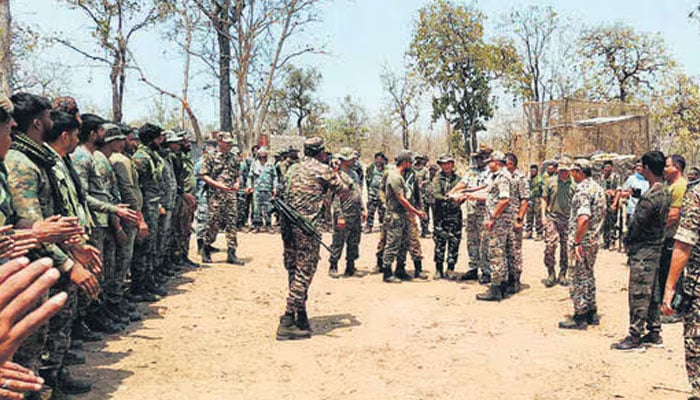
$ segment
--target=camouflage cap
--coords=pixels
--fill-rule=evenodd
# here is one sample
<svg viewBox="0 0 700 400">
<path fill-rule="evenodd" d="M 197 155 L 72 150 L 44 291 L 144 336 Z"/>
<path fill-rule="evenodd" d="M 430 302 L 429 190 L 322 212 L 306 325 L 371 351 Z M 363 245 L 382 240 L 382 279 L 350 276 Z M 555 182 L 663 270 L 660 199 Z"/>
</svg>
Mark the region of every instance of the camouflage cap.
<svg viewBox="0 0 700 400">
<path fill-rule="evenodd" d="M 172 130 L 166 130 L 164 132 L 166 136 L 165 143 L 169 144 L 174 143 L 178 143 L 182 141 L 182 139 L 180 135 L 174 131 Z"/>
<path fill-rule="evenodd" d="M 581 159 L 576 159 L 570 169 L 573 170 L 579 170 L 581 171 L 585 169 L 592 170 L 593 166 L 592 162 L 588 159 L 580 158 Z"/>
<path fill-rule="evenodd" d="M 426 155 L 422 153 L 416 153 L 415 157 L 415 160 L 421 160 L 425 161 L 429 160 L 429 157 Z"/>
<path fill-rule="evenodd" d="M 568 157 L 564 157 L 557 161 L 559 170 L 571 170 L 572 168 L 572 161 Z"/>
<path fill-rule="evenodd" d="M 409 150 L 402 150 L 397 154 L 396 158 L 396 162 L 399 163 L 406 161 L 413 162 L 413 155 L 411 151 Z"/>
<path fill-rule="evenodd" d="M 263 156 L 263 155 L 267 157 L 268 153 L 267 148 L 263 146 L 264 147 L 260 147 L 256 153 L 256 156 L 259 157 Z"/>
<path fill-rule="evenodd" d="M 447 163 L 449 162 L 453 162 L 454 164 L 455 160 L 454 158 L 451 154 L 445 153 L 443 153 L 438 157 L 437 162 L 439 164 Z"/>
<path fill-rule="evenodd" d="M 233 144 L 237 144 L 237 140 L 231 132 L 223 131 L 221 131 L 217 133 L 217 140 L 219 140 L 225 143 Z"/>
<path fill-rule="evenodd" d="M 505 163 L 505 158 L 506 158 L 504 153 L 500 151 L 493 151 L 484 159 L 484 163 L 485 162 L 497 161 Z"/>
<path fill-rule="evenodd" d="M 355 157 L 354 153 L 356 152 L 351 148 L 349 147 L 342 147 L 338 153 L 334 154 L 334 158 L 345 161 L 350 161 L 354 159 Z"/>
<path fill-rule="evenodd" d="M 486 157 L 490 155 L 493 151 L 491 147 L 487 145 L 482 143 L 483 144 L 480 144 L 477 152 L 470 153 L 472 157 Z"/>
<path fill-rule="evenodd" d="M 323 138 L 319 137 L 310 137 L 312 138 L 307 138 L 304 143 L 304 147 L 305 149 L 321 151 L 324 150 L 324 142 Z"/>
<path fill-rule="evenodd" d="M 125 140 L 126 138 L 122 130 L 118 125 L 111 123 L 107 123 L 102 125 L 102 126 L 105 131 L 104 143 L 108 143 L 116 140 Z"/>
</svg>

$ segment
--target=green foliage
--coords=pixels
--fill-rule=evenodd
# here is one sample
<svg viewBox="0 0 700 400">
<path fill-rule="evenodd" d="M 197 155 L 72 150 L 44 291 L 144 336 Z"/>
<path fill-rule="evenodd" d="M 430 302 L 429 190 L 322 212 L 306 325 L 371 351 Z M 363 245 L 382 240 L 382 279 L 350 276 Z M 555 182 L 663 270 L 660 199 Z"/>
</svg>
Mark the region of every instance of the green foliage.
<svg viewBox="0 0 700 400">
<path fill-rule="evenodd" d="M 335 118 L 330 118 L 325 120 L 325 129 L 322 134 L 324 138 L 329 144 L 329 148 L 338 148 L 344 146 L 349 146 L 355 149 L 361 149 L 368 138 L 369 131 L 366 111 L 358 102 L 349 95 L 343 98 L 340 107 L 341 112 L 339 116 Z"/>
<path fill-rule="evenodd" d="M 298 134 L 303 135 L 302 131 L 304 120 L 315 111 L 318 111 L 319 103 L 313 96 L 317 90 L 321 82 L 322 77 L 320 72 L 313 67 L 301 68 L 289 65 L 284 86 L 283 104 L 289 114 L 294 117 L 294 123 L 297 129 Z"/>
<path fill-rule="evenodd" d="M 666 150 L 683 154 L 690 160 L 697 161 L 699 151 L 700 129 L 700 86 L 697 80 L 682 73 L 676 73 L 664 82 L 664 86 L 653 103 L 651 114 L 652 118 L 662 142 L 666 142 Z"/>
</svg>

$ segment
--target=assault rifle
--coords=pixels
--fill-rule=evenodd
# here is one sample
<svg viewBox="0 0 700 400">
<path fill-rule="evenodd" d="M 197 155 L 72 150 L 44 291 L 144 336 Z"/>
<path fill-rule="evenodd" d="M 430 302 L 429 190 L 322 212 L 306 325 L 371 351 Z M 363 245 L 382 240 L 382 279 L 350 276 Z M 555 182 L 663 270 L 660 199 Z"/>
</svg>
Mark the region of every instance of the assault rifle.
<svg viewBox="0 0 700 400">
<path fill-rule="evenodd" d="M 271 199 L 272 206 L 276 208 L 280 215 L 286 219 L 290 224 L 295 226 L 311 237 L 327 250 L 331 251 L 330 247 L 323 242 L 321 233 L 315 228 L 313 224 L 278 196 L 276 196 Z"/>
</svg>

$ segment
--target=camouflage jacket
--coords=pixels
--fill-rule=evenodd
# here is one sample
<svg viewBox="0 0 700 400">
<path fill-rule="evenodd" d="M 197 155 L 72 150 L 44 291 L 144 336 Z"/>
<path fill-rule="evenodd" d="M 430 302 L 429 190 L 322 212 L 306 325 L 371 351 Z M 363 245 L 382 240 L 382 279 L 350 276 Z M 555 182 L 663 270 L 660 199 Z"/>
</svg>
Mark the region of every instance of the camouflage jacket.
<svg viewBox="0 0 700 400">
<path fill-rule="evenodd" d="M 204 154 L 202 164 L 199 175 L 204 176 L 208 176 L 214 180 L 223 184 L 229 187 L 234 187 L 236 183 L 240 183 L 240 163 L 236 155 L 232 152 L 223 153 L 217 150 L 215 152 Z M 210 189 L 209 196 L 213 193 Z"/>
<path fill-rule="evenodd" d="M 141 211 L 143 204 L 143 198 L 139 184 L 139 176 L 135 166 L 131 159 L 128 155 L 121 153 L 114 153 L 109 157 L 112 164 L 115 175 L 118 188 L 122 202 L 129 204 L 130 208 L 134 210 Z"/>
<path fill-rule="evenodd" d="M 387 166 L 385 166 L 381 169 L 378 169 L 374 163 L 368 166 L 365 174 L 365 178 L 367 183 L 368 193 L 368 197 L 372 199 L 380 198 L 380 193 L 383 189 L 384 172 L 388 170 Z"/>
<path fill-rule="evenodd" d="M 485 190 L 487 194 L 486 205 L 489 214 L 492 218 L 500 201 L 505 199 L 509 199 L 511 204 L 514 200 L 514 195 L 511 191 L 512 174 L 504 167 L 494 174 L 491 182 Z M 512 210 L 510 204 L 499 217 L 504 218 L 510 218 L 512 215 Z"/>
<path fill-rule="evenodd" d="M 629 249 L 633 251 L 640 247 L 661 246 L 665 236 L 665 229 L 671 202 L 671 195 L 667 188 L 661 183 L 657 183 L 648 190 L 643 193 L 632 217 L 629 223 L 626 241 Z"/>
<path fill-rule="evenodd" d="M 600 184 L 605 191 L 610 190 L 617 190 L 621 189 L 622 182 L 620 176 L 614 172 L 611 172 L 608 177 L 601 175 L 601 180 Z M 607 198 L 607 202 L 610 203 L 614 200 L 615 195 L 609 196 L 608 197 L 606 193 Z"/>
<path fill-rule="evenodd" d="M 256 160 L 252 165 L 252 167 L 248 174 L 247 187 L 254 188 L 255 191 L 271 192 L 278 189 L 278 182 L 276 168 L 272 162 L 268 162 L 263 164 Z"/>
<path fill-rule="evenodd" d="M 132 157 L 132 161 L 138 174 L 144 207 L 159 207 L 162 193 L 163 165 L 164 162 L 160 156 L 148 146 L 140 144 L 137 150 Z"/>
<path fill-rule="evenodd" d="M 468 189 L 473 189 L 486 186 L 490 184 L 493 178 L 492 174 L 488 168 L 479 169 L 475 167 L 471 167 L 461 179 L 461 182 L 465 184 Z M 486 213 L 485 202 L 481 201 L 467 201 L 467 214 L 482 214 Z"/>
<path fill-rule="evenodd" d="M 338 174 L 327 165 L 314 158 L 306 158 L 288 171 L 288 186 L 284 195 L 289 205 L 310 221 L 314 221 L 319 215 L 324 198 L 330 193 L 337 195 L 339 191 L 348 189 L 349 185 L 343 182 Z"/>
<path fill-rule="evenodd" d="M 435 220 L 439 220 L 457 218 L 461 220 L 461 204 L 454 201 L 447 195 L 460 181 L 460 177 L 456 174 L 454 172 L 448 175 L 440 171 L 435 177 L 432 184 L 433 197 L 435 202 L 434 216 Z"/>
<path fill-rule="evenodd" d="M 70 169 L 68 165 L 69 159 L 62 159 L 58 153 L 49 146 L 45 146 L 54 154 L 57 159 L 56 165 L 52 168 L 52 172 L 56 179 L 62 202 L 65 206 L 65 211 L 67 215 L 78 217 L 79 223 L 89 231 L 94 226 L 94 222 L 91 218 L 86 201 L 82 201 L 77 187 L 80 183 L 73 180 Z"/>
<path fill-rule="evenodd" d="M 588 228 L 583 238 L 581 243 L 585 245 L 600 244 L 603 223 L 605 218 L 606 206 L 606 202 L 604 190 L 596 181 L 589 177 L 577 184 L 570 205 L 570 213 L 568 221 L 569 246 L 573 248 L 578 222 L 578 216 L 587 215 L 590 217 Z"/>
<path fill-rule="evenodd" d="M 14 209 L 12 202 L 12 196 L 10 192 L 7 177 L 7 171 L 4 162 L 0 162 L 0 226 L 9 225 L 14 225 L 19 219 L 17 214 Z"/>
<path fill-rule="evenodd" d="M 520 209 L 522 201 L 530 199 L 530 187 L 528 179 L 524 173 L 520 169 L 515 169 L 512 174 L 511 185 L 511 194 L 512 198 L 509 207 L 510 211 L 515 219 Z"/>
<path fill-rule="evenodd" d="M 83 191 L 86 195 L 88 207 L 93 221 L 97 227 L 108 227 L 109 213 L 116 213 L 116 206 L 112 202 L 113 198 L 106 186 L 109 177 L 102 174 L 104 171 L 98 170 L 94 154 L 89 151 L 84 145 L 79 145 L 75 150 L 71 156 L 73 165 L 80 179 L 80 183 Z"/>
<path fill-rule="evenodd" d="M 190 153 L 189 152 L 181 151 L 178 158 L 180 159 L 182 167 L 182 189 L 184 193 L 188 193 L 194 195 L 196 186 L 196 179 L 194 171 L 194 162 Z"/>
<path fill-rule="evenodd" d="M 692 246 L 691 254 L 685 267 L 684 292 L 696 298 L 700 298 L 700 185 L 695 185 L 687 191 L 683 201 L 680 221 L 674 239 L 687 245 Z"/>
<path fill-rule="evenodd" d="M 163 161 L 163 177 L 161 185 L 162 189 L 162 195 L 159 203 L 168 211 L 174 210 L 178 191 L 178 183 L 173 162 L 173 158 L 171 152 L 164 152 L 160 155 Z"/>
<path fill-rule="evenodd" d="M 530 197 L 528 198 L 531 200 L 540 200 L 543 196 L 545 180 L 541 174 L 538 174 L 533 177 L 530 177 L 528 182 L 529 182 Z"/>
<path fill-rule="evenodd" d="M 364 208 L 364 206 L 360 189 L 360 179 L 357 175 L 354 170 L 350 169 L 347 171 L 339 171 L 339 176 L 341 180 L 349 188 L 340 190 L 333 196 L 332 205 L 334 215 L 345 218 L 352 217 L 360 217 Z"/>
</svg>

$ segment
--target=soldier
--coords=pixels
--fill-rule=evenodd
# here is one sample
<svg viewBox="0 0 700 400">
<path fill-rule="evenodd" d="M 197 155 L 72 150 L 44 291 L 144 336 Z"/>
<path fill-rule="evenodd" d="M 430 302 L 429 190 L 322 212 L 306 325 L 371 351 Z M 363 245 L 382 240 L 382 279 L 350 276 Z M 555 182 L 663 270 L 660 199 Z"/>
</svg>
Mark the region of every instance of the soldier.
<svg viewBox="0 0 700 400">
<path fill-rule="evenodd" d="M 269 201 L 277 194 L 278 182 L 274 164 L 268 161 L 268 153 L 266 147 L 261 147 L 257 153 L 257 159 L 254 161 L 248 174 L 247 187 L 253 189 L 253 232 L 257 233 L 264 229 L 273 234 L 272 221 L 272 205 Z"/>
<path fill-rule="evenodd" d="M 459 247 L 462 236 L 462 211 L 461 207 L 462 201 L 450 197 L 449 192 L 459 183 L 460 179 L 454 171 L 454 158 L 449 154 L 441 154 L 437 161 L 442 171 L 434 179 L 432 186 L 435 203 L 433 211 L 433 221 L 434 233 L 433 238 L 435 243 L 434 256 L 436 271 L 433 279 L 437 280 L 445 277 L 443 270 L 445 259 L 445 252 L 447 249 L 447 279 L 456 280 L 455 267 L 458 260 Z"/>
<path fill-rule="evenodd" d="M 592 178 L 592 163 L 585 159 L 577 159 L 571 169 L 571 174 L 576 184 L 575 192 L 570 203 L 570 213 L 568 229 L 568 248 L 575 257 L 575 262 L 572 267 L 572 283 L 570 293 L 574 308 L 574 315 L 559 323 L 559 328 L 585 330 L 589 324 L 594 325 L 599 325 L 599 317 L 597 313 L 596 294 L 596 287 L 594 273 L 594 267 L 601 237 L 606 205 L 605 193 L 601 186 Z"/>
<path fill-rule="evenodd" d="M 208 195 L 209 199 L 208 208 L 210 217 L 208 223 L 202 251 L 202 262 L 211 263 L 211 254 L 208 246 L 214 242 L 220 228 L 226 232 L 227 248 L 227 263 L 235 265 L 245 265 L 244 261 L 238 258 L 236 253 L 237 247 L 237 229 L 236 224 L 232 217 L 236 215 L 236 204 L 237 198 L 236 194 L 240 185 L 239 164 L 236 153 L 238 149 L 233 135 L 229 132 L 219 132 L 217 140 L 217 150 L 211 154 L 206 154 L 199 174 L 209 189 Z"/>
<path fill-rule="evenodd" d="M 359 245 L 361 237 L 362 222 L 366 219 L 367 213 L 360 188 L 360 180 L 352 166 L 354 159 L 353 149 L 346 147 L 341 149 L 339 153 L 333 157 L 340 161 L 340 168 L 339 175 L 342 181 L 348 186 L 348 190 L 340 190 L 334 197 L 332 203 L 334 228 L 331 249 L 329 275 L 334 278 L 339 278 L 337 267 L 344 246 L 346 245 L 346 268 L 344 273 L 346 277 L 354 276 L 357 272 L 354 261 L 359 258 Z"/>
<path fill-rule="evenodd" d="M 397 258 L 397 270 L 405 270 L 406 258 L 407 253 L 410 255 L 414 264 L 414 278 L 424 280 L 428 280 L 428 275 L 422 271 L 422 249 L 420 239 L 420 230 L 418 223 L 414 217 L 408 217 L 409 229 L 407 252 L 399 252 Z M 409 169 L 404 172 L 405 183 L 406 185 L 405 192 L 405 196 L 414 208 L 421 210 L 424 208 L 422 204 L 422 194 L 418 178 L 413 169 Z"/>
<path fill-rule="evenodd" d="M 282 232 L 284 247 L 284 265 L 287 270 L 289 283 L 285 314 L 280 317 L 280 322 L 277 332 L 277 340 L 284 340 L 309 338 L 311 334 L 306 307 L 309 286 L 316 270 L 319 258 L 319 242 L 298 227 L 291 225 L 288 220 L 282 219 Z M 321 211 L 321 204 L 326 191 L 336 194 L 349 188 L 340 178 L 338 173 L 325 164 L 327 162 L 323 139 L 316 137 L 305 140 L 304 147 L 305 159 L 290 170 L 288 175 L 289 181 L 284 196 L 289 205 L 309 221 L 315 221 Z"/>
<path fill-rule="evenodd" d="M 506 153 L 506 167 L 512 176 L 511 183 L 511 201 L 509 205 L 510 211 L 513 217 L 513 231 L 511 245 L 507 250 L 507 260 L 509 273 L 508 277 L 507 294 L 515 294 L 519 292 L 521 288 L 520 278 L 522 274 L 523 266 L 522 250 L 523 230 L 523 222 L 528 210 L 530 198 L 529 185 L 528 179 L 522 171 L 517 168 L 518 164 L 517 156 L 512 153 Z"/>
<path fill-rule="evenodd" d="M 177 134 L 180 140 L 179 145 L 179 150 L 174 153 L 173 158 L 178 186 L 178 216 L 175 220 L 174 229 L 174 240 L 173 263 L 192 268 L 199 268 L 200 265 L 192 261 L 189 257 L 190 238 L 192 231 L 192 226 L 197 205 L 197 201 L 195 195 L 196 179 L 194 169 L 194 163 L 191 156 L 191 143 L 186 132 L 182 131 Z"/>
<path fill-rule="evenodd" d="M 352 163 L 351 168 L 355 173 L 358 176 L 360 189 L 361 193 L 365 184 L 365 169 L 360 161 L 360 154 L 356 149 L 353 153 L 353 159 Z"/>
<path fill-rule="evenodd" d="M 201 178 L 200 172 L 204 159 L 204 154 L 213 153 L 217 147 L 215 142 L 206 141 L 202 154 L 202 156 L 194 165 L 194 171 L 196 179 L 197 201 L 196 222 L 197 228 L 196 232 L 197 248 L 198 253 L 201 253 L 203 246 L 204 238 L 206 231 L 206 227 L 209 215 L 207 207 L 208 201 L 208 192 L 206 183 Z M 245 222 L 243 226 L 247 223 L 247 218 L 244 218 Z"/>
<path fill-rule="evenodd" d="M 421 219 L 425 218 L 425 213 L 412 205 L 405 193 L 407 186 L 404 176 L 409 172 L 413 162 L 411 152 L 404 150 L 397 155 L 396 162 L 396 169 L 388 173 L 385 189 L 387 207 L 384 224 L 386 228 L 386 244 L 383 254 L 383 281 L 389 283 L 399 283 L 403 280 L 408 280 L 412 278 L 405 272 L 405 264 L 397 263 L 396 271 L 392 275 L 392 265 L 395 259 L 400 261 L 405 259 L 405 255 L 408 249 L 411 225 L 409 218 L 417 216 Z M 415 272 L 422 272 L 417 267 Z"/>
<path fill-rule="evenodd" d="M 379 152 L 374 155 L 374 163 L 369 166 L 365 174 L 368 190 L 368 202 L 367 200 L 368 216 L 367 222 L 364 233 L 371 233 L 374 222 L 374 216 L 376 211 L 378 214 L 378 219 L 380 223 L 383 223 L 384 217 L 386 212 L 384 203 L 380 196 L 382 181 L 388 160 L 382 152 Z"/>
<path fill-rule="evenodd" d="M 663 183 L 665 159 L 664 154 L 656 150 L 645 154 L 642 158 L 642 172 L 651 188 L 642 195 L 633 215 L 625 241 L 630 254 L 631 262 L 629 272 L 629 300 L 630 324 L 628 336 L 611 347 L 617 350 L 631 350 L 639 348 L 643 345 L 659 345 L 663 343 L 660 333 L 661 329 L 660 310 L 659 263 L 662 251 L 667 219 L 671 202 L 671 195 Z M 645 322 L 648 333 L 643 336 Z"/>
<path fill-rule="evenodd" d="M 528 206 L 527 218 L 525 226 L 526 238 L 528 239 L 532 239 L 534 230 L 536 235 L 535 240 L 540 241 L 543 237 L 542 204 L 542 199 L 544 188 L 544 178 L 539 172 L 537 164 L 530 164 L 530 171 L 529 186 L 530 196 Z"/>
<path fill-rule="evenodd" d="M 423 205 L 423 209 L 429 219 L 432 214 L 433 214 L 435 205 L 433 182 L 437 174 L 441 169 L 437 164 L 430 164 L 428 168 L 428 174 L 427 179 L 423 186 L 421 190 L 422 197 L 421 201 Z M 434 224 L 434 216 L 433 219 L 433 226 Z"/>
<path fill-rule="evenodd" d="M 487 213 L 486 202 L 479 199 L 471 199 L 467 204 L 466 232 L 467 236 L 467 247 L 469 258 L 469 264 L 468 271 L 463 275 L 462 280 L 475 280 L 479 278 L 480 283 L 487 284 L 491 282 L 491 272 L 488 260 L 488 237 L 483 235 L 483 227 Z M 486 146 L 482 145 L 477 153 L 472 154 L 474 165 L 462 178 L 459 184 L 452 190 L 451 194 L 456 195 L 463 194 L 464 191 L 476 191 L 485 188 L 492 179 L 490 170 L 484 160 L 490 156 L 492 150 Z M 478 278 L 478 269 L 481 269 L 482 276 Z"/>
<path fill-rule="evenodd" d="M 237 199 L 240 199 L 240 203 L 238 203 L 238 226 L 242 229 L 247 226 L 249 220 L 252 220 L 252 215 L 254 211 L 253 194 L 252 188 L 247 187 L 248 175 L 252 168 L 260 146 L 255 145 L 251 147 L 250 152 L 246 158 L 239 161 L 240 165 L 240 173 L 242 185 L 239 187 Z M 254 228 L 251 226 L 248 230 L 249 232 Z"/>
<path fill-rule="evenodd" d="M 604 240 L 603 249 L 609 249 L 612 245 L 617 213 L 613 211 L 613 203 L 616 197 L 617 191 L 621 189 L 621 180 L 618 174 L 613 171 L 613 164 L 611 160 L 606 160 L 603 165 L 603 173 L 601 177 L 601 185 L 606 193 L 606 202 L 607 206 L 606 213 L 606 217 L 603 229 L 603 236 Z"/>
<path fill-rule="evenodd" d="M 543 204 L 543 218 L 545 229 L 545 242 L 544 263 L 547 269 L 548 276 L 544 283 L 545 287 L 553 287 L 558 283 L 563 286 L 568 286 L 569 282 L 566 276 L 568 267 L 568 242 L 570 205 L 575 189 L 575 185 L 569 174 L 570 166 L 567 159 L 564 159 L 556 165 L 558 176 L 552 176 L 545 181 Z M 555 254 L 559 245 L 560 254 L 559 265 L 559 277 L 555 272 Z"/>
<path fill-rule="evenodd" d="M 505 166 L 506 159 L 504 154 L 499 151 L 494 151 L 484 161 L 488 166 L 493 176 L 491 181 L 485 190 L 485 195 L 467 193 L 463 195 L 463 199 L 485 201 L 488 213 L 488 220 L 484 223 L 483 228 L 490 237 L 488 244 L 488 259 L 491 265 L 491 280 L 489 288 L 486 292 L 476 295 L 476 300 L 489 301 L 500 301 L 506 296 L 508 273 L 505 250 L 512 246 L 513 226 L 513 213 L 510 204 L 512 200 L 511 187 L 512 176 Z"/>
<path fill-rule="evenodd" d="M 427 217 L 423 220 L 421 220 L 420 238 L 427 238 L 430 234 L 429 227 L 430 219 L 429 208 L 425 202 L 425 185 L 430 181 L 430 172 L 427 166 L 429 159 L 429 157 L 421 153 L 418 153 L 415 158 L 414 166 L 412 170 L 415 175 L 420 195 L 420 199 L 421 207 L 426 214 Z"/>
</svg>

